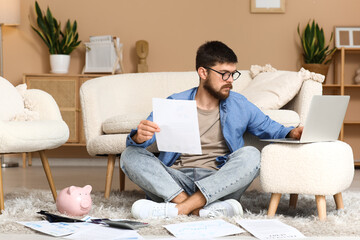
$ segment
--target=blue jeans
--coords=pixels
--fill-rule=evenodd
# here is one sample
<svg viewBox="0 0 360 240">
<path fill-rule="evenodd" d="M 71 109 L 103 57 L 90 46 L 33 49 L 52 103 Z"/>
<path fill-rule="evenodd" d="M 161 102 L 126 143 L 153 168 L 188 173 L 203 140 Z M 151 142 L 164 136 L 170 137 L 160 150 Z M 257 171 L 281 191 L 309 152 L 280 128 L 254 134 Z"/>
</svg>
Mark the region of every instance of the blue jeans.
<svg viewBox="0 0 360 240">
<path fill-rule="evenodd" d="M 121 155 L 121 159 L 120 163 L 123 171 L 128 177 L 132 181 L 140 187 L 153 201 L 160 202 L 169 202 L 184 190 L 189 196 L 200 190 L 206 199 L 206 205 L 217 200 L 234 199 L 239 201 L 241 196 L 249 186 L 254 179 L 258 176 L 260 167 L 260 152 L 254 147 L 247 146 L 239 149 L 228 156 L 228 160 L 225 165 L 218 170 L 214 170 L 201 168 L 194 168 L 174 169 L 165 165 L 152 153 L 141 147 L 129 146 L 125 150 Z"/>
</svg>

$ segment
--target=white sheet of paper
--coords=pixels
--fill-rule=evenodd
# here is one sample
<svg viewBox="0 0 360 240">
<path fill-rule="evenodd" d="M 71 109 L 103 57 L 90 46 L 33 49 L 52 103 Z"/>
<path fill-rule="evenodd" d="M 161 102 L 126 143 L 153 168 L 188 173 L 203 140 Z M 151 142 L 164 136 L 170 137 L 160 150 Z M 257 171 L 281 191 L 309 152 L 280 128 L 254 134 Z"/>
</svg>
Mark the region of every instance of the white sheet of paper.
<svg viewBox="0 0 360 240">
<path fill-rule="evenodd" d="M 223 220 L 219 219 L 220 220 L 215 220 L 199 221 L 176 224 L 165 225 L 164 227 L 173 234 L 176 238 L 191 239 L 196 239 L 213 238 L 237 234 L 245 232 L 245 231 L 235 225 L 229 223 Z"/>
<path fill-rule="evenodd" d="M 157 146 L 160 151 L 193 154 L 202 154 L 201 148 L 199 128 L 198 121 L 196 101 L 192 100 L 176 100 L 153 98 L 153 120 L 160 128 L 160 133 L 155 133 L 156 137 Z"/>
<path fill-rule="evenodd" d="M 283 223 L 281 221 L 274 219 L 264 219 L 260 220 L 235 220 L 239 224 L 254 236 L 259 239 L 263 240 L 286 239 L 290 239 L 307 238 L 303 234 L 293 227 Z"/>
<path fill-rule="evenodd" d="M 47 221 L 33 221 L 29 222 L 18 222 L 18 223 L 35 230 L 52 236 L 59 237 L 69 235 L 88 227 L 91 227 L 96 224 L 77 222 L 79 223 L 66 223 L 62 222 L 56 223 L 51 223 Z"/>
<path fill-rule="evenodd" d="M 108 227 L 97 224 L 85 222 L 67 223 L 62 222 L 56 223 L 51 223 L 47 221 L 34 221 L 30 222 L 18 222 L 18 223 L 35 230 L 55 237 L 60 237 L 77 240 L 88 239 L 114 240 L 125 239 L 143 239 L 143 237 L 138 234 L 137 231 L 133 230 L 121 229 Z"/>
<path fill-rule="evenodd" d="M 134 240 L 138 239 L 140 240 L 145 239 L 136 232 L 138 231 L 133 230 L 121 229 L 109 227 L 93 224 L 95 227 L 75 232 L 75 233 L 65 237 L 63 238 L 75 240 L 91 239 L 112 240 L 129 239 Z"/>
</svg>

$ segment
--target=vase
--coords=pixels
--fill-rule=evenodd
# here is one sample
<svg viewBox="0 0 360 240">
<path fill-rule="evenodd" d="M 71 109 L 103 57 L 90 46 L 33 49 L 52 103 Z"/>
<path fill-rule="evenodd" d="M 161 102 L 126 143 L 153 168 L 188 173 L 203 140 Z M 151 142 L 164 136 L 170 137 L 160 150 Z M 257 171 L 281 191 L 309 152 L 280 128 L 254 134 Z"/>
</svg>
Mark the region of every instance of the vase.
<svg viewBox="0 0 360 240">
<path fill-rule="evenodd" d="M 70 61 L 70 55 L 60 54 L 51 54 L 50 57 L 50 59 L 51 73 L 55 73 L 62 74 L 68 73 Z"/>
<path fill-rule="evenodd" d="M 325 78 L 323 84 L 325 84 L 326 79 L 330 64 L 320 64 L 308 63 L 304 63 L 303 62 L 302 67 L 311 72 L 313 72 L 321 74 L 325 76 Z"/>
</svg>

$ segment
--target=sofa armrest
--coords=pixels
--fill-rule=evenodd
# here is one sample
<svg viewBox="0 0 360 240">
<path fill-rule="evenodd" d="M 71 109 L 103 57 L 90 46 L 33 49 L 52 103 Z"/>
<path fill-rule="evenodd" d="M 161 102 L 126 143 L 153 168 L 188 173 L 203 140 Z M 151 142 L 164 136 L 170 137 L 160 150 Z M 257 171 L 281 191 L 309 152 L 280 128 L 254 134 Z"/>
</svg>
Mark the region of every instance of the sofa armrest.
<svg viewBox="0 0 360 240">
<path fill-rule="evenodd" d="M 46 92 L 38 89 L 28 89 L 30 90 L 26 90 L 23 96 L 24 98 L 24 102 L 26 102 L 30 109 L 39 113 L 39 116 L 41 120 L 62 120 L 62 117 L 58 106 L 56 102 L 52 96 Z"/>
<path fill-rule="evenodd" d="M 287 109 L 293 110 L 299 114 L 300 118 L 300 125 L 304 125 L 309 109 L 312 98 L 315 95 L 322 95 L 322 85 L 323 84 L 318 81 L 313 80 L 309 79 L 304 81 L 300 90 L 296 96 L 287 104 L 282 108 Z"/>
</svg>

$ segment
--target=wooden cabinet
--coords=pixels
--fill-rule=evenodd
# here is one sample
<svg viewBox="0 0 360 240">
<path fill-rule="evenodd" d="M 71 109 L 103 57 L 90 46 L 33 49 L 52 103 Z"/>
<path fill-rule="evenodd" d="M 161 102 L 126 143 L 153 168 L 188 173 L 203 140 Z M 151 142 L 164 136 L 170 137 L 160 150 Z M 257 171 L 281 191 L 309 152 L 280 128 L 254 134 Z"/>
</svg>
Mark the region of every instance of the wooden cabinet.
<svg viewBox="0 0 360 240">
<path fill-rule="evenodd" d="M 327 83 L 323 85 L 324 94 L 329 95 L 329 94 L 336 95 L 350 95 L 350 100 L 346 115 L 340 135 L 340 140 L 344 141 L 351 145 L 354 155 L 355 162 L 355 166 L 360 166 L 360 94 L 360 85 L 356 85 L 353 80 L 355 75 L 355 70 L 360 67 L 359 63 L 360 61 L 360 49 L 348 49 L 342 48 L 337 50 L 339 54 L 340 61 L 336 59 L 334 66 L 334 83 L 332 84 Z M 345 59 L 349 59 L 348 63 Z"/>
<path fill-rule="evenodd" d="M 69 127 L 70 133 L 69 139 L 65 145 L 70 145 L 85 146 L 86 144 L 83 128 L 79 95 L 80 86 L 86 81 L 93 78 L 99 77 L 105 75 L 88 74 L 90 75 L 46 74 L 24 74 L 23 80 L 29 89 L 40 89 L 45 91 L 52 95 L 59 107 L 62 115 L 62 117 Z"/>
</svg>

